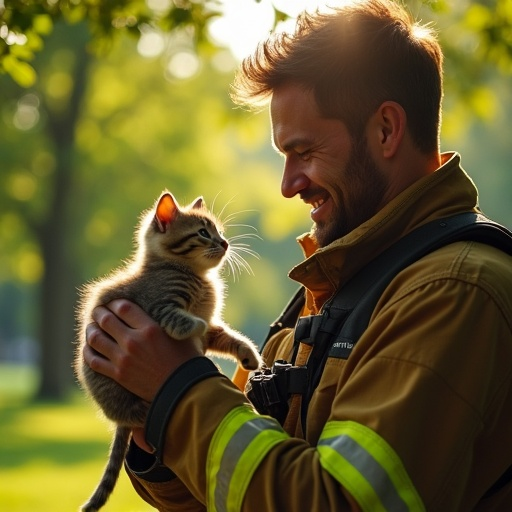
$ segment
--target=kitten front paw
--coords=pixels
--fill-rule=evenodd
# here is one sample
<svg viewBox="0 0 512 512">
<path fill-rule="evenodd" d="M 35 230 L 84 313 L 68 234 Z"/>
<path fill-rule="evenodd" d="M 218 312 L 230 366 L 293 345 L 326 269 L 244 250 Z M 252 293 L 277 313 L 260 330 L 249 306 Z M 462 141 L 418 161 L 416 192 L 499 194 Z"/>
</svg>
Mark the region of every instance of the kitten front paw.
<svg viewBox="0 0 512 512">
<path fill-rule="evenodd" d="M 245 345 L 239 345 L 237 353 L 237 357 L 242 367 L 247 370 L 255 370 L 261 367 L 262 361 L 260 354 L 252 347 Z"/>
</svg>

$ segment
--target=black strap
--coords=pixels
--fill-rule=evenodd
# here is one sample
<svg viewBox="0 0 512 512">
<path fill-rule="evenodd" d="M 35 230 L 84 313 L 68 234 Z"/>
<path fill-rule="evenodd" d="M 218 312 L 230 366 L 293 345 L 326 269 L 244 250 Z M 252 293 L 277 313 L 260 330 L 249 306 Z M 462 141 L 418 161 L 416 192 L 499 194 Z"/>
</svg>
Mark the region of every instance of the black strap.
<svg viewBox="0 0 512 512">
<path fill-rule="evenodd" d="M 399 272 L 424 256 L 446 245 L 459 241 L 473 241 L 494 246 L 512 255 L 512 234 L 509 230 L 479 214 L 468 212 L 424 224 L 401 239 L 379 255 L 344 285 L 340 288 L 333 298 L 324 305 L 319 326 L 321 343 L 317 345 L 316 340 L 310 357 L 311 365 L 310 389 L 305 401 L 307 406 L 314 390 L 318 384 L 327 357 L 334 354 L 337 350 L 346 350 L 350 352 L 368 325 L 375 306 L 386 287 Z"/>
<path fill-rule="evenodd" d="M 305 433 L 307 408 L 312 395 L 319 382 L 327 357 L 338 351 L 345 351 L 347 357 L 366 328 L 377 303 L 383 292 L 395 276 L 402 270 L 424 256 L 446 245 L 460 241 L 472 241 L 493 246 L 512 255 L 512 232 L 481 214 L 466 212 L 424 224 L 401 239 L 378 256 L 338 290 L 334 297 L 325 304 L 320 315 L 297 318 L 304 304 L 304 289 L 299 290 L 288 306 L 274 324 L 269 337 L 279 330 L 285 318 L 289 327 L 297 321 L 295 329 L 295 344 L 297 350 L 299 342 L 310 343 L 313 347 L 307 363 L 308 392 L 303 395 L 301 411 L 302 428 Z M 512 465 L 489 490 L 484 497 L 492 495 L 512 480 Z"/>
<path fill-rule="evenodd" d="M 355 343 L 367 327 L 375 306 L 386 287 L 399 272 L 424 256 L 446 245 L 460 241 L 472 241 L 482 243 L 496 247 L 512 255 L 512 234 L 509 230 L 479 214 L 468 212 L 428 223 L 418 228 L 401 239 L 376 258 L 343 287 L 333 301 L 338 309 L 354 310 L 343 327 L 342 339 Z"/>
<path fill-rule="evenodd" d="M 300 287 L 295 293 L 283 310 L 279 317 L 270 325 L 269 331 L 260 349 L 262 351 L 268 341 L 278 332 L 285 328 L 293 328 L 296 324 L 298 318 L 303 309 L 305 302 L 305 291 L 304 287 Z"/>
<path fill-rule="evenodd" d="M 512 479 L 512 465 L 507 468 L 507 469 L 501 476 L 488 490 L 481 499 L 484 500 L 494 495 L 508 484 Z"/>
<path fill-rule="evenodd" d="M 222 376 L 217 367 L 211 360 L 205 357 L 200 356 L 192 359 L 184 363 L 175 370 L 161 388 L 152 403 L 147 417 L 145 431 L 145 438 L 149 445 L 155 449 L 155 455 L 158 463 L 163 463 L 163 451 L 167 426 L 173 413 L 184 394 L 197 383 L 209 377 Z"/>
<path fill-rule="evenodd" d="M 399 272 L 424 256 L 446 245 L 460 241 L 472 241 L 493 246 L 512 255 L 512 234 L 509 230 L 480 214 L 470 213 L 463 213 L 454 216 L 425 224 L 401 239 L 376 258 L 339 290 L 330 302 L 324 306 L 324 310 L 333 310 L 335 314 L 327 312 L 325 324 L 330 335 L 333 331 L 332 318 L 339 318 L 343 324 L 337 335 L 326 343 L 326 336 L 320 332 L 318 347 L 315 341 L 308 365 L 310 372 L 309 392 L 303 397 L 301 412 L 302 425 L 305 432 L 307 408 L 313 392 L 319 382 L 327 357 L 337 350 L 351 350 L 365 330 L 375 307 L 384 290 Z M 511 465 L 492 487 L 484 494 L 484 499 L 493 495 L 512 480 L 512 467 Z"/>
<path fill-rule="evenodd" d="M 414 230 L 384 251 L 368 264 L 348 282 L 341 287 L 334 296 L 324 306 L 320 315 L 299 318 L 295 328 L 295 354 L 300 342 L 310 343 L 313 347 L 307 364 L 308 370 L 308 392 L 303 396 L 302 409 L 302 421 L 304 430 L 308 404 L 320 379 L 327 357 L 344 351 L 343 357 L 348 356 L 367 326 L 376 305 L 384 290 L 399 272 L 424 256 L 446 245 L 460 241 L 473 241 L 493 246 L 512 255 L 512 233 L 501 225 L 490 220 L 483 215 L 472 212 L 467 212 L 429 222 Z M 296 322 L 304 303 L 304 290 L 300 289 L 274 325 L 269 336 L 277 332 L 286 320 L 288 328 Z"/>
</svg>

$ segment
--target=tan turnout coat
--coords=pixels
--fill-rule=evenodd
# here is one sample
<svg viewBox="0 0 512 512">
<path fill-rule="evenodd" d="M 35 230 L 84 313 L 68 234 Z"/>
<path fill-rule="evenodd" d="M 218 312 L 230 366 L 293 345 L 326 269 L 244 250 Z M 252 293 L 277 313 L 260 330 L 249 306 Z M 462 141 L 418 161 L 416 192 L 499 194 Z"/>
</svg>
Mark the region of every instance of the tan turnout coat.
<svg viewBox="0 0 512 512">
<path fill-rule="evenodd" d="M 352 422 L 372 430 L 390 446 L 427 510 L 437 512 L 512 511 L 512 484 L 485 500 L 481 498 L 512 462 L 512 258 L 495 248 L 472 242 L 459 242 L 441 248 L 403 270 L 385 290 L 364 333 L 347 360 L 329 358 L 308 410 L 305 440 L 300 424 L 299 403 L 294 401 L 284 427 L 291 437 L 270 449 L 247 484 L 242 511 L 338 511 L 361 510 L 353 496 L 320 463 L 316 445 L 327 422 Z M 308 235 L 300 240 L 307 258 L 290 272 L 290 277 L 307 287 L 306 313 L 317 313 L 327 298 L 377 254 L 416 227 L 432 220 L 465 211 L 478 211 L 476 187 L 461 168 L 458 154 L 445 154 L 442 168 L 408 188 L 365 224 L 325 248 L 316 250 Z M 141 496 L 160 510 L 205 510 L 209 448 L 218 425 L 231 409 L 247 402 L 245 397 L 228 379 L 210 378 L 194 386 L 181 401 L 168 426 L 164 462 L 178 477 L 167 482 L 150 482 L 128 470 L 134 485 Z M 267 362 L 290 358 L 294 332 L 285 329 L 268 342 L 263 353 Z M 298 361 L 306 361 L 309 347 L 301 344 Z M 246 372 L 238 372 L 233 381 L 243 388 Z"/>
</svg>

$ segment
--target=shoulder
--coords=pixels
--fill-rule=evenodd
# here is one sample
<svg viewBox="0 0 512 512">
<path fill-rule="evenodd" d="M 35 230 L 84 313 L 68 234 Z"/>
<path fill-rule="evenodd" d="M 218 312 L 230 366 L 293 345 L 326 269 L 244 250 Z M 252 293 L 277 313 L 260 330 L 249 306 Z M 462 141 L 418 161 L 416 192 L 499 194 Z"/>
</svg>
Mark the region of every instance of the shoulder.
<svg viewBox="0 0 512 512">
<path fill-rule="evenodd" d="M 399 273 L 390 284 L 381 298 L 381 307 L 386 303 L 400 301 L 412 295 L 428 297 L 428 301 L 449 297 L 460 302 L 461 308 L 470 311 L 469 302 L 472 298 L 479 307 L 487 304 L 500 310 L 512 331 L 512 256 L 492 246 L 474 242 L 456 242 L 437 250 L 422 258 Z"/>
<path fill-rule="evenodd" d="M 427 255 L 400 272 L 395 280 L 397 285 L 403 288 L 416 287 L 424 283 L 439 280 L 450 280 L 461 283 L 480 286 L 494 293 L 499 291 L 512 298 L 512 257 L 499 249 L 489 245 L 473 242 L 457 242 L 446 246 Z"/>
</svg>

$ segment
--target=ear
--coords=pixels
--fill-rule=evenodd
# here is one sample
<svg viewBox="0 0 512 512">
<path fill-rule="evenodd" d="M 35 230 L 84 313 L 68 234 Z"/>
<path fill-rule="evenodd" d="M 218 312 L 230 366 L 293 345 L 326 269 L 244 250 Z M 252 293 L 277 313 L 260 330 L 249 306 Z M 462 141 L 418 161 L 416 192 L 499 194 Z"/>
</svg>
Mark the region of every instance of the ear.
<svg viewBox="0 0 512 512">
<path fill-rule="evenodd" d="M 406 130 L 407 118 L 405 111 L 401 105 L 393 101 L 387 101 L 381 104 L 374 116 L 374 132 L 376 145 L 379 149 L 383 158 L 388 159 L 393 157 L 397 152 L 402 142 Z"/>
<path fill-rule="evenodd" d="M 179 206 L 175 198 L 168 192 L 163 194 L 160 198 L 156 208 L 155 216 L 154 218 L 160 232 L 164 233 L 168 225 L 170 225 L 175 218 L 179 210 Z"/>
<path fill-rule="evenodd" d="M 206 206 L 202 196 L 200 197 L 199 197 L 192 203 L 191 208 L 196 209 L 202 209 L 206 208 Z"/>
</svg>

